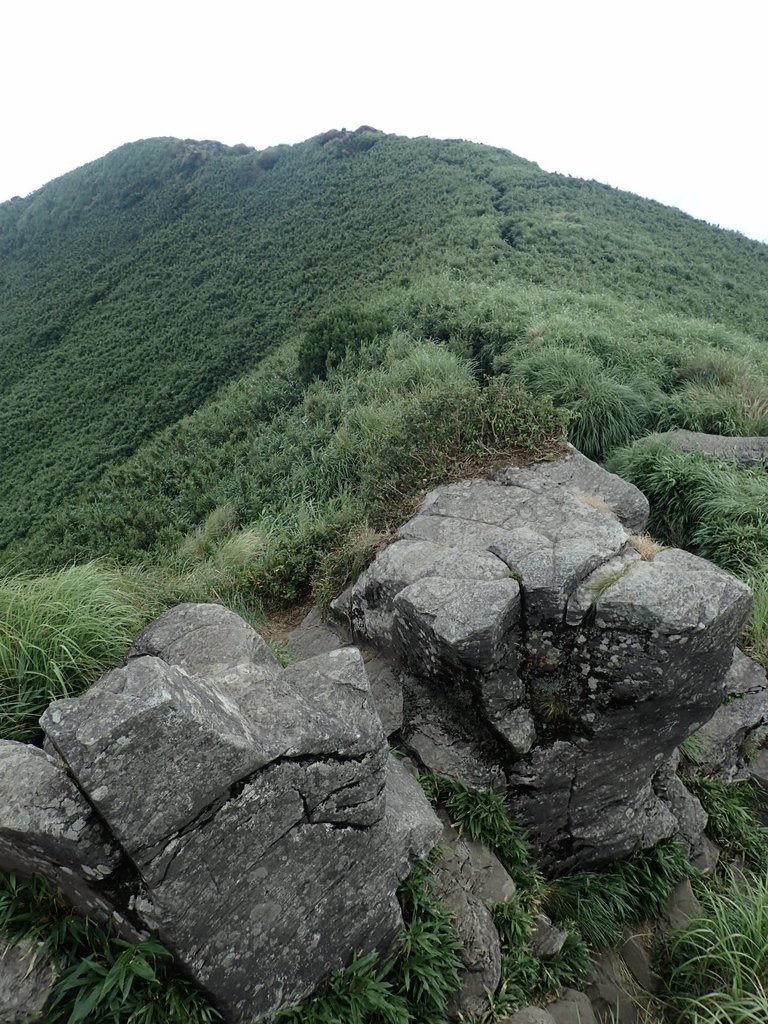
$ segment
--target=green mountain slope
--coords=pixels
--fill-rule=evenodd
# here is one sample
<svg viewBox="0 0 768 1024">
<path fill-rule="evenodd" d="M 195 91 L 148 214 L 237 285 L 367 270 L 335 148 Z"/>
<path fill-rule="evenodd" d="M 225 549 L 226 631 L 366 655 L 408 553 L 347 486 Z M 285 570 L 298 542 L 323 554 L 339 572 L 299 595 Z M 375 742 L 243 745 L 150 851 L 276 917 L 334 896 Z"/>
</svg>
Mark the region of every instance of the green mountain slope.
<svg viewBox="0 0 768 1024">
<path fill-rule="evenodd" d="M 294 453 L 323 451 L 344 402 L 333 397 L 319 436 L 306 412 L 307 375 L 297 370 L 296 347 L 304 333 L 343 305 L 471 360 L 482 375 L 506 372 L 533 391 L 548 391 L 535 364 L 537 345 L 582 343 L 605 368 L 622 364 L 611 345 L 623 345 L 625 374 L 637 374 L 637 346 L 657 343 L 679 352 L 699 344 L 730 349 L 752 369 L 767 337 L 768 247 L 602 185 L 550 174 L 503 151 L 461 142 L 404 139 L 363 129 L 353 133 L 330 132 L 297 146 L 263 151 L 166 139 L 133 143 L 0 209 L 0 348 L 4 370 L 0 384 L 0 550 L 8 560 L 46 566 L 83 556 L 168 551 L 218 503 L 233 502 L 243 523 L 275 507 L 275 493 L 329 501 L 334 484 L 317 485 L 289 454 L 273 461 L 274 448 L 289 439 Z M 655 417 L 639 413 L 616 443 L 655 426 Z M 370 363 L 381 366 L 386 345 Z M 572 407 L 572 397 L 552 395 Z"/>
</svg>

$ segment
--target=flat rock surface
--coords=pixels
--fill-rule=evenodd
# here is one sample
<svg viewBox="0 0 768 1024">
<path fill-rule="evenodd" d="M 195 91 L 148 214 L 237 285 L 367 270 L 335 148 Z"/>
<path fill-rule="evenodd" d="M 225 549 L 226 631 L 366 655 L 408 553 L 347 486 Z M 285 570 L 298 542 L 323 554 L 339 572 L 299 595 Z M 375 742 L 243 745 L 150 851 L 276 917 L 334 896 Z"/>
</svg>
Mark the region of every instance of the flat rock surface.
<svg viewBox="0 0 768 1024">
<path fill-rule="evenodd" d="M 635 443 L 642 444 L 652 441 L 662 441 L 686 452 L 697 451 L 714 458 L 734 462 L 746 468 L 768 464 L 768 437 L 761 436 L 753 437 L 734 437 L 696 432 L 680 429 L 648 435 Z"/>
</svg>

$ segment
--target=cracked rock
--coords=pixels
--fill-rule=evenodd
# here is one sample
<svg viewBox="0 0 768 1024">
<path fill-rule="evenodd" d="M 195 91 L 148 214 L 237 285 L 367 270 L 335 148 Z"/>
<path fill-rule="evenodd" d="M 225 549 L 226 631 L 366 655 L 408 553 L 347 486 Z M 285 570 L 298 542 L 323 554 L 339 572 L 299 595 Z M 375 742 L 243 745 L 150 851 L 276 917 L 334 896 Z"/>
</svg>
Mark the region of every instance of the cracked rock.
<svg viewBox="0 0 768 1024">
<path fill-rule="evenodd" d="M 53 702 L 42 718 L 47 738 L 78 784 L 40 750 L 25 755 L 65 784 L 93 817 L 81 791 L 136 867 L 130 890 L 112 896 L 128 900 L 134 918 L 155 932 L 228 1020 L 267 1017 L 311 994 L 332 970 L 346 965 L 354 952 L 389 951 L 403 923 L 395 891 L 415 860 L 424 856 L 436 842 L 442 829 L 415 779 L 389 755 L 381 723 L 374 707 L 360 651 L 342 646 L 281 670 L 249 626 L 218 607 L 188 605 L 163 617 L 141 634 L 123 667 L 112 671 L 80 698 Z M 232 640 L 232 652 L 216 641 L 216 622 Z M 71 861 L 87 856 L 75 837 Z M 200 638 L 213 635 L 211 650 L 198 646 Z"/>
<path fill-rule="evenodd" d="M 399 530 L 399 540 L 379 554 L 351 590 L 348 602 L 357 636 L 407 668 L 401 736 L 407 748 L 428 767 L 473 786 L 506 789 L 511 808 L 530 833 L 546 865 L 562 868 L 594 865 L 696 829 L 696 804 L 670 782 L 663 795 L 654 788 L 655 775 L 685 737 L 705 724 L 721 705 L 735 642 L 750 610 L 751 592 L 742 582 L 698 557 L 672 548 L 645 560 L 632 545 L 629 532 L 644 528 L 648 505 L 638 490 L 570 449 L 562 459 L 498 471 L 492 480 L 471 480 L 436 488 L 426 496 L 418 514 Z"/>
</svg>

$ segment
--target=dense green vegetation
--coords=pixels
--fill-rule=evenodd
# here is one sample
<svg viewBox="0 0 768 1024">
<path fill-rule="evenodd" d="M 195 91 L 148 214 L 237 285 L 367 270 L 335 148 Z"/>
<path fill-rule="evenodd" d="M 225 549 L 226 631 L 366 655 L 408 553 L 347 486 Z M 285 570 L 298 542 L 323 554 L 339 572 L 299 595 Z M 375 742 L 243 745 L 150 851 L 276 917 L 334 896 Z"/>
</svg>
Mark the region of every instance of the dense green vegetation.
<svg viewBox="0 0 768 1024">
<path fill-rule="evenodd" d="M 0 566 L 0 737 L 39 742 L 37 718 L 50 698 L 80 692 L 121 656 L 134 632 L 178 600 L 223 600 L 254 620 L 310 596 L 324 604 L 359 571 L 428 487 L 505 461 L 552 454 L 565 438 L 640 486 L 652 498 L 652 530 L 660 539 L 691 548 L 750 581 L 757 599 L 745 643 L 768 666 L 768 477 L 662 446 L 630 446 L 647 433 L 679 427 L 730 434 L 768 434 L 768 247 L 600 184 L 550 174 L 504 151 L 462 142 L 408 140 L 362 128 L 263 151 L 162 138 L 128 145 L 20 200 L 0 206 Z M 503 979 L 487 1022 L 584 979 L 590 950 L 615 944 L 625 924 L 653 915 L 690 867 L 673 844 L 588 874 L 545 880 L 500 799 L 427 775 L 422 784 L 468 834 L 492 846 L 518 885 L 516 896 L 492 911 L 503 941 Z M 0 882 L 0 929 L 39 938 L 63 963 L 50 1020 L 176 1024 L 216 1019 L 155 942 L 128 948 L 68 915 L 41 882 Z M 367 956 L 332 977 L 325 993 L 284 1017 L 286 1023 L 440 1024 L 456 982 L 457 952 L 447 918 L 432 897 L 428 866 L 416 870 L 400 891 L 407 925 L 399 953 L 385 965 Z M 666 990 L 659 1019 L 686 1024 L 765 1017 L 765 993 L 749 979 L 763 977 L 765 887 L 750 890 L 745 924 L 726 884 L 701 885 L 704 916 L 658 955 Z M 767 848 L 750 790 L 701 779 L 695 785 L 718 844 L 764 874 Z M 527 940 L 534 914 L 542 908 L 571 935 L 559 956 L 540 962 Z M 706 960 L 704 990 L 692 976 Z M 745 943 L 727 945 L 737 928 Z"/>
</svg>

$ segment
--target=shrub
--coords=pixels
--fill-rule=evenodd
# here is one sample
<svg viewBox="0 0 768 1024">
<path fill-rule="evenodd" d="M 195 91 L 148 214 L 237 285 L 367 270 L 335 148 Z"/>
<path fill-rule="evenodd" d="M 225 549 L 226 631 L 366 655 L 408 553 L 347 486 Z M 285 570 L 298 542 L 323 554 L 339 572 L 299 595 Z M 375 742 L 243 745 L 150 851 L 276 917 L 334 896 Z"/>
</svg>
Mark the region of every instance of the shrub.
<svg viewBox="0 0 768 1024">
<path fill-rule="evenodd" d="M 343 306 L 320 318 L 306 331 L 299 345 L 298 357 L 299 375 L 306 382 L 316 378 L 325 379 L 328 373 L 340 364 L 344 358 L 359 351 L 364 344 L 389 333 L 393 325 L 387 316 L 351 306 Z"/>
</svg>

